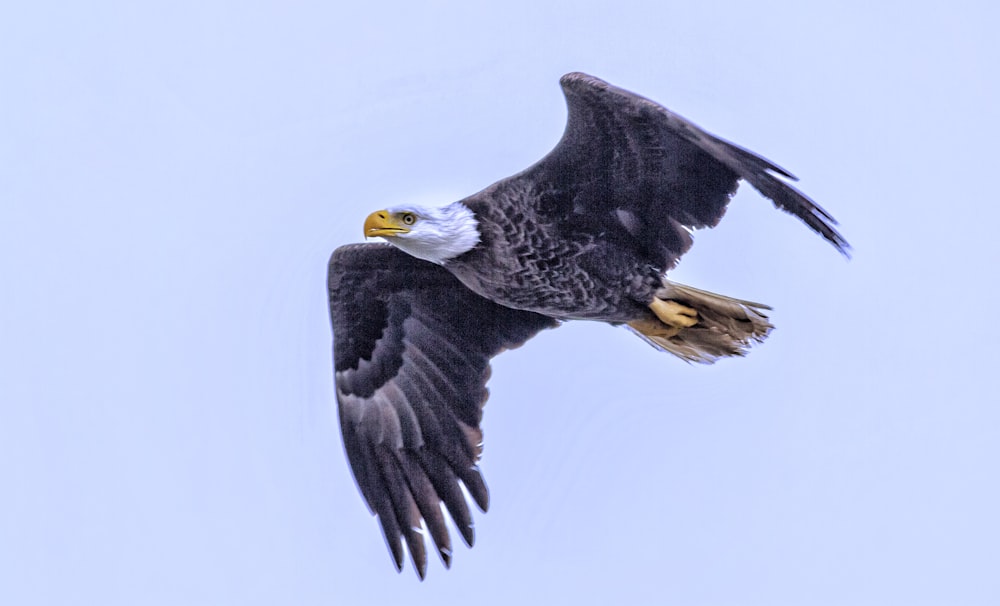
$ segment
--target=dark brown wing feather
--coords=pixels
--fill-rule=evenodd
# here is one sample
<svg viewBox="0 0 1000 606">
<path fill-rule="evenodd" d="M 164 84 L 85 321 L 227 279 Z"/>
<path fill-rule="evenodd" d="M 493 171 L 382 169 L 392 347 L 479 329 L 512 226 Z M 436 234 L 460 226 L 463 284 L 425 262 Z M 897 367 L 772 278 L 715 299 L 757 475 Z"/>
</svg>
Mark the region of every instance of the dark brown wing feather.
<svg viewBox="0 0 1000 606">
<path fill-rule="evenodd" d="M 404 538 L 419 576 L 424 577 L 427 561 L 420 520 L 424 520 L 429 533 L 446 565 L 450 565 L 451 543 L 440 505 L 443 501 L 468 546 L 474 539 L 471 515 L 459 483 L 464 484 L 479 508 L 486 511 L 489 494 L 476 465 L 481 452 L 482 433 L 479 426 L 485 401 L 490 358 L 505 349 L 518 346 L 540 330 L 557 325 L 555 320 L 538 314 L 502 307 L 472 293 L 444 268 L 412 257 L 389 245 L 361 244 L 339 247 L 330 259 L 328 281 L 334 340 L 335 379 L 343 440 L 352 471 L 370 510 L 377 515 L 397 570 L 402 568 Z"/>
<path fill-rule="evenodd" d="M 764 158 L 710 134 L 652 101 L 585 74 L 571 73 L 560 79 L 568 104 L 568 122 L 562 139 L 550 154 L 528 170 L 510 179 L 528 183 L 536 196 L 536 211 L 561 228 L 563 237 L 572 238 L 575 231 L 612 234 L 628 232 L 653 262 L 663 269 L 671 268 L 692 243 L 687 228 L 714 227 L 722 217 L 740 179 L 746 180 L 779 208 L 794 215 L 846 255 L 850 245 L 835 229 L 836 222 L 826 211 L 780 177 L 795 180 L 791 174 Z"/>
</svg>

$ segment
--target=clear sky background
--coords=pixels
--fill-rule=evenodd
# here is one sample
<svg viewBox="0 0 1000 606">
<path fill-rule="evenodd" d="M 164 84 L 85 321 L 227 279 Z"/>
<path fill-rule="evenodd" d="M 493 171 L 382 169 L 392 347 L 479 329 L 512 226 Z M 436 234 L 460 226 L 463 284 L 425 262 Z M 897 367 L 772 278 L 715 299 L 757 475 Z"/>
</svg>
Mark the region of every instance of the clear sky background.
<svg viewBox="0 0 1000 606">
<path fill-rule="evenodd" d="M 1000 596 L 1000 398 L 997 394 L 998 307 L 999 11 L 993 2 L 916 3 L 692 2 L 502 2 L 487 10 L 462 3 L 294 2 L 10 2 L 0 14 L 0 604 L 136 605 L 573 604 L 796 605 L 999 604 Z M 718 230 L 701 234 L 673 278 L 704 288 L 772 304 L 777 331 L 748 357 L 699 368 L 656 352 L 625 331 L 587 322 L 566 325 L 496 359 L 484 423 L 491 512 L 477 515 L 477 546 L 457 549 L 450 572 L 434 558 L 423 584 L 408 567 L 398 576 L 348 470 L 335 417 L 325 285 L 326 260 L 335 246 L 359 240 L 364 216 L 391 203 L 457 199 L 532 164 L 558 141 L 566 117 L 558 77 L 579 69 L 648 96 L 708 129 L 770 158 L 800 176 L 802 188 L 836 216 L 855 251 L 849 263 L 802 225 L 744 187 Z"/>
</svg>

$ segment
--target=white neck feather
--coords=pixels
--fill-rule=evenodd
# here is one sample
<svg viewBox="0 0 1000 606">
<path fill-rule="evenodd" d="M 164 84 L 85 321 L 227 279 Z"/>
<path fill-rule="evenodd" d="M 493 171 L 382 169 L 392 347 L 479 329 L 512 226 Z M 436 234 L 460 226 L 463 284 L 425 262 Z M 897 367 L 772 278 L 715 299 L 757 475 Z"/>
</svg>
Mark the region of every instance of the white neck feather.
<svg viewBox="0 0 1000 606">
<path fill-rule="evenodd" d="M 478 222 L 470 209 L 459 201 L 442 207 L 426 207 L 413 205 L 388 209 L 390 213 L 407 211 L 414 213 L 418 219 L 409 233 L 396 235 L 387 240 L 410 255 L 439 264 L 443 263 L 469 251 L 479 243 L 480 237 Z"/>
</svg>

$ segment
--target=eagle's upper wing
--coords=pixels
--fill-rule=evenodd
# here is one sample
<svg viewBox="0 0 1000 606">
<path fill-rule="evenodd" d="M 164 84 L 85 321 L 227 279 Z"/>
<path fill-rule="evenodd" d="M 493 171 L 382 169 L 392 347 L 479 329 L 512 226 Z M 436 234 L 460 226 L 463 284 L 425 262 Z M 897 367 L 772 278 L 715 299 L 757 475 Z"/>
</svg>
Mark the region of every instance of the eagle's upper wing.
<svg viewBox="0 0 1000 606">
<path fill-rule="evenodd" d="M 671 267 L 692 244 L 687 228 L 713 227 L 720 221 L 740 179 L 745 179 L 779 208 L 798 217 L 845 255 L 850 246 L 835 228 L 836 222 L 826 211 L 780 177 L 796 179 L 782 168 L 740 147 L 716 137 L 652 101 L 585 74 L 571 73 L 560 79 L 568 103 L 568 121 L 564 135 L 556 147 L 536 165 L 511 178 L 529 186 L 536 196 L 537 213 L 550 216 L 567 229 L 599 229 L 608 234 L 625 228 L 662 267 Z"/>
<path fill-rule="evenodd" d="M 440 505 L 443 501 L 468 545 L 473 543 L 473 522 L 459 483 L 463 483 L 478 506 L 485 511 L 488 504 L 488 492 L 476 465 L 481 452 L 482 433 L 479 426 L 486 398 L 490 358 L 505 349 L 518 346 L 540 330 L 557 325 L 555 320 L 538 314 L 502 307 L 469 291 L 444 268 L 410 256 L 390 245 L 360 244 L 337 248 L 329 263 L 328 283 L 334 339 L 335 379 L 343 441 L 354 476 L 371 511 L 378 517 L 397 570 L 402 567 L 404 537 L 418 574 L 423 578 L 426 568 L 426 553 L 421 527 L 422 518 L 446 565 L 450 564 L 451 544 Z"/>
</svg>

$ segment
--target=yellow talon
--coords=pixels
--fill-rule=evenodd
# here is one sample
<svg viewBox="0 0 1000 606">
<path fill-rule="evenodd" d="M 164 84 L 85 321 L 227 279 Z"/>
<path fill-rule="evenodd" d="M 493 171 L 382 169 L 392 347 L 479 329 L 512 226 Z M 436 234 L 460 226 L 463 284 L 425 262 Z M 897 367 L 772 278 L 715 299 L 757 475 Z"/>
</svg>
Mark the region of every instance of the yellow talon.
<svg viewBox="0 0 1000 606">
<path fill-rule="evenodd" d="M 656 316 L 666 325 L 679 329 L 691 327 L 698 322 L 698 314 L 696 310 L 671 300 L 665 300 L 654 298 L 652 302 L 649 306 Z"/>
</svg>

